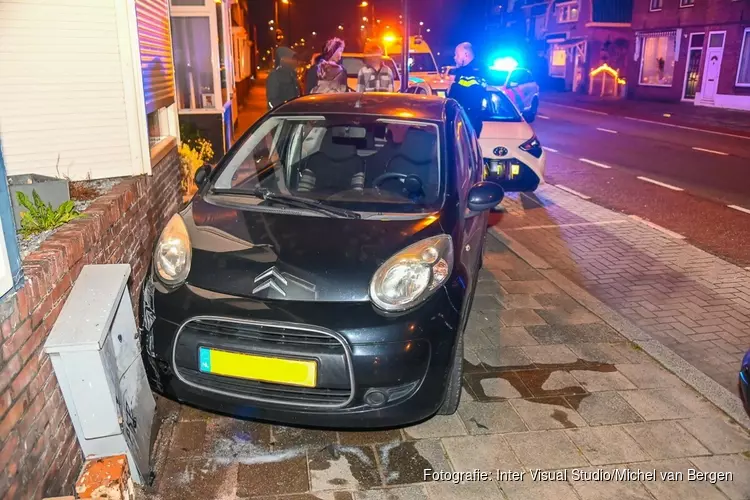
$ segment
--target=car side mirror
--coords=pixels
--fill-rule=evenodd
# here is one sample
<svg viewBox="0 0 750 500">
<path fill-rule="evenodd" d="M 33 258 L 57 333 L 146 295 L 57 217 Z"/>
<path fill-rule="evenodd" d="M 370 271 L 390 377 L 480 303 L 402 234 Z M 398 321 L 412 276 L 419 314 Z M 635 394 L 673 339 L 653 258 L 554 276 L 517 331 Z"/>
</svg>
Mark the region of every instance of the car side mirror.
<svg viewBox="0 0 750 500">
<path fill-rule="evenodd" d="M 494 182 L 487 181 L 483 181 L 474 185 L 470 190 L 468 194 L 468 208 L 474 212 L 480 212 L 492 209 L 500 203 L 504 196 L 504 190 L 500 185 Z"/>
<path fill-rule="evenodd" d="M 519 86 L 518 82 L 512 81 L 514 82 L 509 82 L 508 87 L 510 88 L 514 88 Z"/>
<path fill-rule="evenodd" d="M 208 179 L 212 169 L 211 165 L 206 163 L 198 168 L 195 174 L 194 179 L 195 184 L 200 188 L 205 184 Z"/>
</svg>

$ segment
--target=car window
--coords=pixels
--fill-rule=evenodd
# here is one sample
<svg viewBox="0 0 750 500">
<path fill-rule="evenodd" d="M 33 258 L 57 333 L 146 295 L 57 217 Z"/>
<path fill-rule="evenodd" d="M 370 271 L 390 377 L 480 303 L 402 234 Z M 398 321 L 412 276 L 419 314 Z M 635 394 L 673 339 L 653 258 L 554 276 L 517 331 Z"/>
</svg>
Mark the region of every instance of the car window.
<svg viewBox="0 0 750 500">
<path fill-rule="evenodd" d="M 487 96 L 483 101 L 482 117 L 483 121 L 496 122 L 501 122 L 518 123 L 523 121 L 521 115 L 505 93 L 499 90 L 487 91 Z"/>
<path fill-rule="evenodd" d="M 341 59 L 341 63 L 343 67 L 347 74 L 348 78 L 353 78 L 358 76 L 359 71 L 365 64 L 363 58 L 357 57 L 346 56 Z"/>
<path fill-rule="evenodd" d="M 445 176 L 441 172 L 441 155 L 439 127 L 436 123 L 384 117 L 340 114 L 325 116 L 268 116 L 236 149 L 218 175 L 212 188 L 245 190 L 249 192 L 261 188 L 276 193 L 300 196 L 353 210 L 377 212 L 426 212 L 440 209 Z"/>
<path fill-rule="evenodd" d="M 478 181 L 482 177 L 479 168 L 483 163 L 483 158 L 479 147 L 478 136 L 465 111 L 462 108 L 461 113 L 463 117 L 463 121 L 466 125 L 467 134 L 469 137 L 469 144 L 473 161 L 471 164 L 471 177 L 472 181 Z"/>
<path fill-rule="evenodd" d="M 384 58 L 383 61 L 384 64 L 391 69 L 392 73 L 393 73 L 394 81 L 398 81 L 400 80 L 399 76 L 398 71 L 392 59 L 388 58 Z"/>
<path fill-rule="evenodd" d="M 437 68 L 433 59 L 430 53 L 416 53 L 412 52 L 409 56 L 409 71 L 414 72 L 432 72 L 437 73 Z"/>
<path fill-rule="evenodd" d="M 524 74 L 525 82 L 523 83 L 532 83 L 534 82 L 534 78 L 530 71 L 526 70 L 524 70 Z"/>
</svg>

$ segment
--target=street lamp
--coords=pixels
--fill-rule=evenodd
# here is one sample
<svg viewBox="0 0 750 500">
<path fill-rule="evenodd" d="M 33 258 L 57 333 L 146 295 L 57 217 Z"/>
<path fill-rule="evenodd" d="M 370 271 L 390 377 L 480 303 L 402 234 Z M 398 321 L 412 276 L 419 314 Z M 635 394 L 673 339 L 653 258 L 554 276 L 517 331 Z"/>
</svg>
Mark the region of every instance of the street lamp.
<svg viewBox="0 0 750 500">
<path fill-rule="evenodd" d="M 342 25 L 338 25 L 338 30 L 342 30 L 344 29 Z"/>
<path fill-rule="evenodd" d="M 312 33 L 312 36 L 316 36 L 317 34 L 314 30 Z"/>
<path fill-rule="evenodd" d="M 367 7 L 369 5 L 367 1 L 362 1 L 360 5 L 360 7 Z"/>
</svg>

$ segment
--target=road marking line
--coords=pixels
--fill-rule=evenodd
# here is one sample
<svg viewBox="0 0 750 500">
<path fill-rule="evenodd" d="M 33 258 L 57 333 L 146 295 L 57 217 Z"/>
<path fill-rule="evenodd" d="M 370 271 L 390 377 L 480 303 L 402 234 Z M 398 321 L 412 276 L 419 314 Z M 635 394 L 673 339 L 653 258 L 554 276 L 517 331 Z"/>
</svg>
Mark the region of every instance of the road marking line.
<svg viewBox="0 0 750 500">
<path fill-rule="evenodd" d="M 579 192 L 560 184 L 557 184 L 556 187 L 571 194 L 581 198 L 585 200 L 589 200 L 592 198 Z"/>
<path fill-rule="evenodd" d="M 588 112 L 593 114 L 604 115 L 608 115 L 608 113 L 589 109 L 581 107 L 572 106 L 560 104 L 552 102 L 546 102 L 546 104 L 548 104 L 565 108 L 573 109 Z"/>
<path fill-rule="evenodd" d="M 705 152 L 724 156 L 728 156 L 729 154 L 724 152 L 713 150 L 696 147 L 692 147 L 693 150 Z"/>
<path fill-rule="evenodd" d="M 614 130 L 603 128 L 597 127 L 596 129 L 600 131 L 609 133 L 613 134 L 617 134 L 618 132 Z"/>
<path fill-rule="evenodd" d="M 684 191 L 684 189 L 679 187 L 678 187 L 655 180 L 647 177 L 637 176 L 637 179 L 650 183 L 675 191 Z"/>
<path fill-rule="evenodd" d="M 594 166 L 595 166 L 606 169 L 611 169 L 612 167 L 608 165 L 597 162 L 584 158 L 579 158 L 579 161 L 590 164 Z"/>
<path fill-rule="evenodd" d="M 750 140 L 750 136 L 746 136 L 742 135 L 708 130 L 680 125 L 672 124 L 656 121 L 637 118 L 631 117 L 622 117 L 629 120 L 630 120 L 643 122 L 688 130 L 696 131 L 706 133 L 725 136 L 738 138 L 743 139 Z"/>
<path fill-rule="evenodd" d="M 550 117 L 549 116 L 537 114 L 537 117 L 543 119 L 550 119 Z"/>
<path fill-rule="evenodd" d="M 552 148 L 543 146 L 542 148 L 547 151 L 555 153 L 559 152 L 557 151 L 559 150 Z"/>
<path fill-rule="evenodd" d="M 750 214 L 750 209 L 745 208 L 737 205 L 727 205 L 728 207 L 745 213 Z"/>
<path fill-rule="evenodd" d="M 630 215 L 629 217 L 644 224 L 673 238 L 678 239 L 684 240 L 686 237 L 677 233 L 669 230 L 663 227 L 641 218 L 635 215 Z"/>
</svg>

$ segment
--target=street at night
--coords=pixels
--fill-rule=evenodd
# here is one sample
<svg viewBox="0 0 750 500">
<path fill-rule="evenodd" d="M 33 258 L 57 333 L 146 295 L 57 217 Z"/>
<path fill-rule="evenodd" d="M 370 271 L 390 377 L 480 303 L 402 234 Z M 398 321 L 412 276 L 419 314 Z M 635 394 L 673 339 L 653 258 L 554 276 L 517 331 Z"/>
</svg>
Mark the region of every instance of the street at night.
<svg viewBox="0 0 750 500">
<path fill-rule="evenodd" d="M 682 127 L 659 124 L 601 112 L 547 103 L 542 99 L 539 119 L 533 124 L 540 140 L 549 153 L 546 177 L 548 183 L 571 189 L 598 204 L 631 215 L 637 216 L 681 235 L 700 248 L 745 267 L 750 266 L 750 146 L 750 116 L 743 131 L 740 127 L 735 133 L 692 130 Z"/>
<path fill-rule="evenodd" d="M 750 0 L 64 0 L 0 0 L 0 192 L 0 500 L 750 500 Z"/>
</svg>

